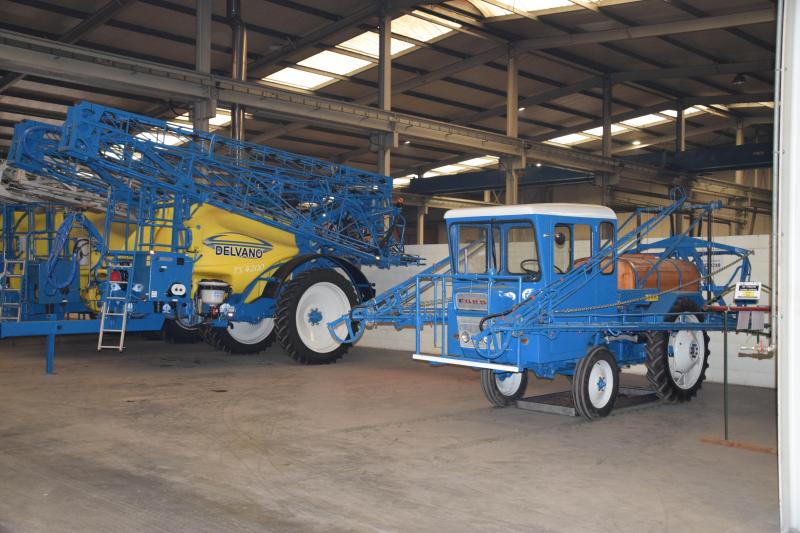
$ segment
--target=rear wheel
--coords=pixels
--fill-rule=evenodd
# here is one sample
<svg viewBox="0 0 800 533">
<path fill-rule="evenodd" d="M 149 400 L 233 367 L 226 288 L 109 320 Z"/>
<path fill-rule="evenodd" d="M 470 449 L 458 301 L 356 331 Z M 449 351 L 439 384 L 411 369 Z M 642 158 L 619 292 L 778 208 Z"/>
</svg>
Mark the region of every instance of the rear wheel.
<svg viewBox="0 0 800 533">
<path fill-rule="evenodd" d="M 526 371 L 520 372 L 499 372 L 489 369 L 481 369 L 481 388 L 488 401 L 493 405 L 497 407 L 505 407 L 511 405 L 525 394 L 528 382 L 528 376 Z"/>
<path fill-rule="evenodd" d="M 705 331 L 687 329 L 670 332 L 655 331 L 647 333 L 646 356 L 647 378 L 660 399 L 670 403 L 685 402 L 696 396 L 703 383 L 708 366 L 709 346 L 709 337 Z M 688 299 L 677 302 L 672 312 L 700 312 L 698 305 Z M 694 324 L 702 322 L 702 316 L 690 314 L 670 317 L 667 321 L 674 321 L 679 318 L 685 322 Z"/>
<path fill-rule="evenodd" d="M 234 354 L 254 354 L 262 351 L 270 345 L 274 338 L 274 319 L 270 317 L 262 319 L 259 323 L 239 322 L 233 322 L 226 328 L 204 328 L 203 333 L 204 339 L 210 344 L 221 350 Z"/>
<path fill-rule="evenodd" d="M 327 324 L 348 313 L 357 302 L 357 296 L 351 283 L 333 270 L 315 269 L 304 272 L 286 284 L 281 291 L 276 304 L 276 336 L 281 345 L 292 358 L 303 364 L 327 364 L 338 361 L 349 348 L 349 343 L 340 343 L 329 332 Z M 336 332 L 340 338 L 347 338 L 347 326 L 341 323 Z"/>
<path fill-rule="evenodd" d="M 613 355 L 606 347 L 598 346 L 591 349 L 588 354 L 577 363 L 572 382 L 572 390 L 575 407 L 578 414 L 590 420 L 609 415 L 613 409 L 618 395 L 619 385 L 619 368 Z"/>
</svg>

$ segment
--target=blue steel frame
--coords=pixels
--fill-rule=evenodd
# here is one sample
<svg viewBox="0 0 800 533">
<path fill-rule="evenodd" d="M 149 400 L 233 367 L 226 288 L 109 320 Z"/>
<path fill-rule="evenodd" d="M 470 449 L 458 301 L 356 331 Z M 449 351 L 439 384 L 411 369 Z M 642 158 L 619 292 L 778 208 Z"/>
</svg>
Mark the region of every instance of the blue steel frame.
<svg viewBox="0 0 800 533">
<path fill-rule="evenodd" d="M 390 177 L 204 132 L 196 132 L 177 124 L 84 102 L 69 108 L 63 127 L 27 121 L 16 126 L 9 158 L 9 164 L 94 192 L 114 191 L 134 196 L 156 190 L 178 204 L 209 204 L 294 234 L 302 253 L 320 253 L 349 258 L 353 263 L 383 267 L 412 263 L 418 260 L 403 253 L 404 222 L 398 208 L 392 204 L 392 182 Z"/>
<path fill-rule="evenodd" d="M 651 331 L 700 330 L 721 331 L 724 327 L 722 314 L 704 310 L 707 304 L 724 303 L 723 296 L 735 282 L 750 279 L 749 250 L 712 242 L 710 233 L 705 240 L 690 236 L 700 220 L 712 221 L 711 213 L 721 204 L 689 204 L 681 191 L 676 191 L 672 205 L 659 210 L 644 208 L 635 211 L 615 232 L 616 239 L 601 248 L 598 231 L 600 222 L 617 223 L 613 220 L 537 215 L 448 220 L 448 233 L 451 237 L 451 257 L 355 308 L 350 314 L 328 325 L 331 332 L 341 323 L 347 324 L 351 341 L 357 341 L 369 325 L 394 324 L 397 328 L 412 327 L 416 328 L 415 354 L 420 354 L 422 329 L 431 328 L 440 353 L 428 359 L 435 362 L 477 367 L 489 365 L 507 371 L 533 370 L 538 377 L 553 378 L 557 373 L 571 375 L 577 362 L 594 346 L 606 344 L 621 365 L 639 364 L 645 360 L 640 333 Z M 505 273 L 501 262 L 484 274 L 455 273 L 454 257 L 458 244 L 452 233 L 458 224 L 506 224 L 516 222 L 525 217 L 534 225 L 539 243 L 540 278 Z M 556 224 L 589 224 L 592 228 L 593 253 L 585 262 L 564 274 L 553 272 L 554 256 L 550 238 Z M 658 265 L 667 258 L 691 261 L 700 273 L 700 283 L 680 280 L 678 290 L 664 292 L 644 286 L 650 277 L 658 274 Z M 657 259 L 651 270 L 636 280 L 636 289 L 618 290 L 616 267 L 620 254 L 652 253 Z M 694 212 L 694 222 L 683 234 L 648 243 L 643 239 L 676 212 Z M 486 302 L 483 309 L 458 309 L 456 296 L 467 294 Z M 697 312 L 674 312 L 678 304 L 689 300 L 696 305 Z M 713 275 L 732 268 L 724 283 L 714 282 Z M 479 327 L 469 332 L 468 340 L 461 338 L 467 321 Z M 701 322 L 685 322 L 689 314 L 700 317 Z M 643 215 L 650 213 L 651 219 L 641 223 Z M 496 249 L 490 239 L 486 250 Z M 608 273 L 609 263 L 616 268 Z"/>
</svg>

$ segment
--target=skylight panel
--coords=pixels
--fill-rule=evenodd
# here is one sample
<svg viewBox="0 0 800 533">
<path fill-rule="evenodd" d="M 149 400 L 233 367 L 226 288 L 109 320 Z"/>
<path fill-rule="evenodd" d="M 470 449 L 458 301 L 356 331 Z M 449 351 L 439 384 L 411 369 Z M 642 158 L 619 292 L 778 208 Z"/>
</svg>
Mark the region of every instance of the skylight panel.
<svg viewBox="0 0 800 533">
<path fill-rule="evenodd" d="M 484 156 L 462 161 L 458 165 L 463 165 L 469 167 L 479 167 L 477 168 L 493 165 L 498 163 L 499 159 L 494 156 Z"/>
<path fill-rule="evenodd" d="M 453 174 L 463 172 L 471 169 L 460 164 L 449 164 L 433 169 L 433 172 L 437 172 L 439 174 Z"/>
<path fill-rule="evenodd" d="M 299 65 L 337 74 L 342 75 L 346 75 L 373 64 L 369 61 L 355 57 L 327 50 L 316 54 L 298 63 Z"/>
<path fill-rule="evenodd" d="M 538 11 L 561 7 L 567 7 L 575 5 L 572 1 L 568 0 L 500 0 L 496 3 L 502 3 L 518 10 L 529 12 L 534 11 Z"/>
<path fill-rule="evenodd" d="M 411 180 L 413 176 L 409 175 L 393 179 L 393 186 L 396 187 L 404 187 L 409 185 Z"/>
<path fill-rule="evenodd" d="M 305 89 L 314 89 L 327 83 L 335 79 L 335 78 L 290 67 L 288 67 L 267 76 L 264 80 L 300 88 Z"/>
<path fill-rule="evenodd" d="M 427 20 L 424 20 L 412 14 L 407 14 L 391 21 L 391 32 L 397 34 L 420 41 L 428 42 L 436 38 L 451 32 L 453 28 Z"/>
<path fill-rule="evenodd" d="M 485 17 L 492 17 L 508 15 L 512 14 L 512 12 L 501 7 L 490 4 L 481 0 L 469 0 L 481 13 Z"/>
<path fill-rule="evenodd" d="M 379 57 L 379 34 L 375 32 L 367 31 L 336 46 L 343 49 L 368 55 L 377 58 Z M 392 38 L 390 47 L 392 56 L 414 47 L 415 45 L 407 42 Z"/>
<path fill-rule="evenodd" d="M 592 138 L 580 133 L 574 133 L 561 136 L 548 140 L 548 142 L 565 145 L 570 145 L 590 141 Z"/>
<path fill-rule="evenodd" d="M 684 109 L 684 117 L 694 115 L 700 113 L 705 112 L 705 109 L 695 106 Z M 673 109 L 667 109 L 658 113 L 667 116 L 674 119 L 677 118 L 677 111 Z"/>
<path fill-rule="evenodd" d="M 602 137 L 603 133 L 603 129 L 601 125 L 601 127 L 593 128 L 588 130 L 584 130 L 583 133 L 597 137 Z M 614 135 L 623 132 L 628 131 L 627 128 L 615 123 L 611 125 L 611 134 Z"/>
<path fill-rule="evenodd" d="M 466 160 L 451 164 L 441 166 L 427 171 L 422 178 L 427 178 L 444 175 L 456 174 L 466 172 L 474 171 L 483 167 L 498 164 L 499 158 L 495 156 L 491 156 L 487 155 Z"/>
<path fill-rule="evenodd" d="M 641 128 L 657 124 L 658 123 L 662 123 L 668 120 L 667 118 L 661 115 L 653 114 L 648 114 L 637 117 L 628 120 L 622 121 L 622 124 L 627 125 L 632 127 Z"/>
</svg>

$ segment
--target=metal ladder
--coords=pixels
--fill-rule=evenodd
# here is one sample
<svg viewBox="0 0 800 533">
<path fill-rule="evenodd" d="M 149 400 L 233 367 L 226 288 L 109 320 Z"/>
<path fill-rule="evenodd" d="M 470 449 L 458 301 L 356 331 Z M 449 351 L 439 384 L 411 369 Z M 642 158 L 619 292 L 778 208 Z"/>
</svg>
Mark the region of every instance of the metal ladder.
<svg viewBox="0 0 800 533">
<path fill-rule="evenodd" d="M 98 339 L 97 350 L 114 349 L 123 352 L 131 298 L 133 281 L 135 257 L 133 253 L 122 255 L 112 255 L 108 264 L 108 284 L 101 308 L 100 327 Z M 108 333 L 117 334 L 116 344 L 104 344 Z M 115 271 L 119 272 L 121 280 L 117 281 L 111 281 L 111 274 Z M 122 261 L 129 256 L 130 262 L 126 264 Z"/>
<path fill-rule="evenodd" d="M 4 260 L 4 268 L 2 273 L 0 273 L 0 321 L 10 321 L 21 322 L 23 303 L 22 298 L 25 279 L 27 261 L 23 260 Z M 16 279 L 20 280 L 19 286 L 15 288 L 12 281 Z"/>
</svg>

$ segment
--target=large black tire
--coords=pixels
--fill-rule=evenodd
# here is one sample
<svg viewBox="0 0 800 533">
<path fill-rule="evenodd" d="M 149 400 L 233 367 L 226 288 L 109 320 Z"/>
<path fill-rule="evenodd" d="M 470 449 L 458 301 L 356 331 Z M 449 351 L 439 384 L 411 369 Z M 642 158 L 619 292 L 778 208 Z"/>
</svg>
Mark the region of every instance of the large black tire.
<svg viewBox="0 0 800 533">
<path fill-rule="evenodd" d="M 699 377 L 693 385 L 687 388 L 679 386 L 673 377 L 669 367 L 669 357 L 668 348 L 670 337 L 670 332 L 654 331 L 646 333 L 646 358 L 647 378 L 651 386 L 661 400 L 670 403 L 676 403 L 689 401 L 696 396 L 702 386 L 708 366 L 709 346 L 709 336 L 704 330 L 702 333 L 704 347 Z M 697 304 L 690 300 L 682 299 L 677 301 L 671 312 L 675 313 L 684 312 L 697 312 L 697 320 L 703 322 L 703 317 Z M 677 316 L 669 316 L 666 321 L 675 321 Z"/>
<path fill-rule="evenodd" d="M 298 310 L 304 295 L 310 291 L 310 298 L 321 289 L 328 290 L 331 284 L 339 289 L 349 303 L 350 308 L 358 303 L 357 295 L 351 283 L 333 270 L 323 269 L 314 269 L 302 273 L 284 285 L 280 293 L 276 305 L 275 328 L 277 339 L 288 355 L 301 364 L 331 364 L 341 358 L 350 347 L 349 343 L 336 343 L 329 335 L 326 324 L 342 316 L 325 316 L 321 309 L 315 308 L 319 315 L 313 325 L 310 315 L 308 319 L 309 325 L 304 322 L 298 324 Z M 310 344 L 314 339 L 308 336 L 311 330 L 321 339 L 325 339 L 326 347 L 319 349 Z M 349 312 L 349 308 L 340 310 L 342 315 Z M 334 308 L 339 306 L 332 304 Z M 300 320 L 306 320 L 305 316 Z"/>
<path fill-rule="evenodd" d="M 528 374 L 526 370 L 520 373 L 510 373 L 506 376 L 490 369 L 481 369 L 480 374 L 480 378 L 481 388 L 488 401 L 495 407 L 505 407 L 513 404 L 524 396 L 528 383 Z M 514 380 L 508 382 L 506 387 L 504 384 L 508 380 Z"/>
<path fill-rule="evenodd" d="M 275 328 L 264 338 L 257 339 L 252 342 L 242 342 L 233 336 L 230 330 L 236 327 L 236 323 L 226 328 L 218 328 L 204 327 L 200 330 L 203 338 L 207 343 L 224 352 L 234 354 L 255 354 L 261 352 L 271 345 L 275 338 Z"/>
<path fill-rule="evenodd" d="M 590 349 L 586 356 L 579 360 L 575 369 L 572 382 L 572 391 L 576 412 L 588 420 L 592 420 L 609 415 L 613 409 L 618 395 L 619 387 L 619 369 L 613 354 L 606 348 L 602 346 L 597 346 Z M 591 380 L 592 371 L 596 364 L 600 364 L 601 377 L 604 381 L 603 387 Z M 604 391 L 610 386 L 608 398 L 604 396 Z M 608 383 L 609 378 L 613 383 Z M 597 395 L 598 399 L 592 399 Z"/>
<path fill-rule="evenodd" d="M 186 328 L 174 320 L 165 320 L 162 329 L 163 338 L 165 342 L 177 344 L 194 344 L 202 339 L 199 328 Z"/>
</svg>

